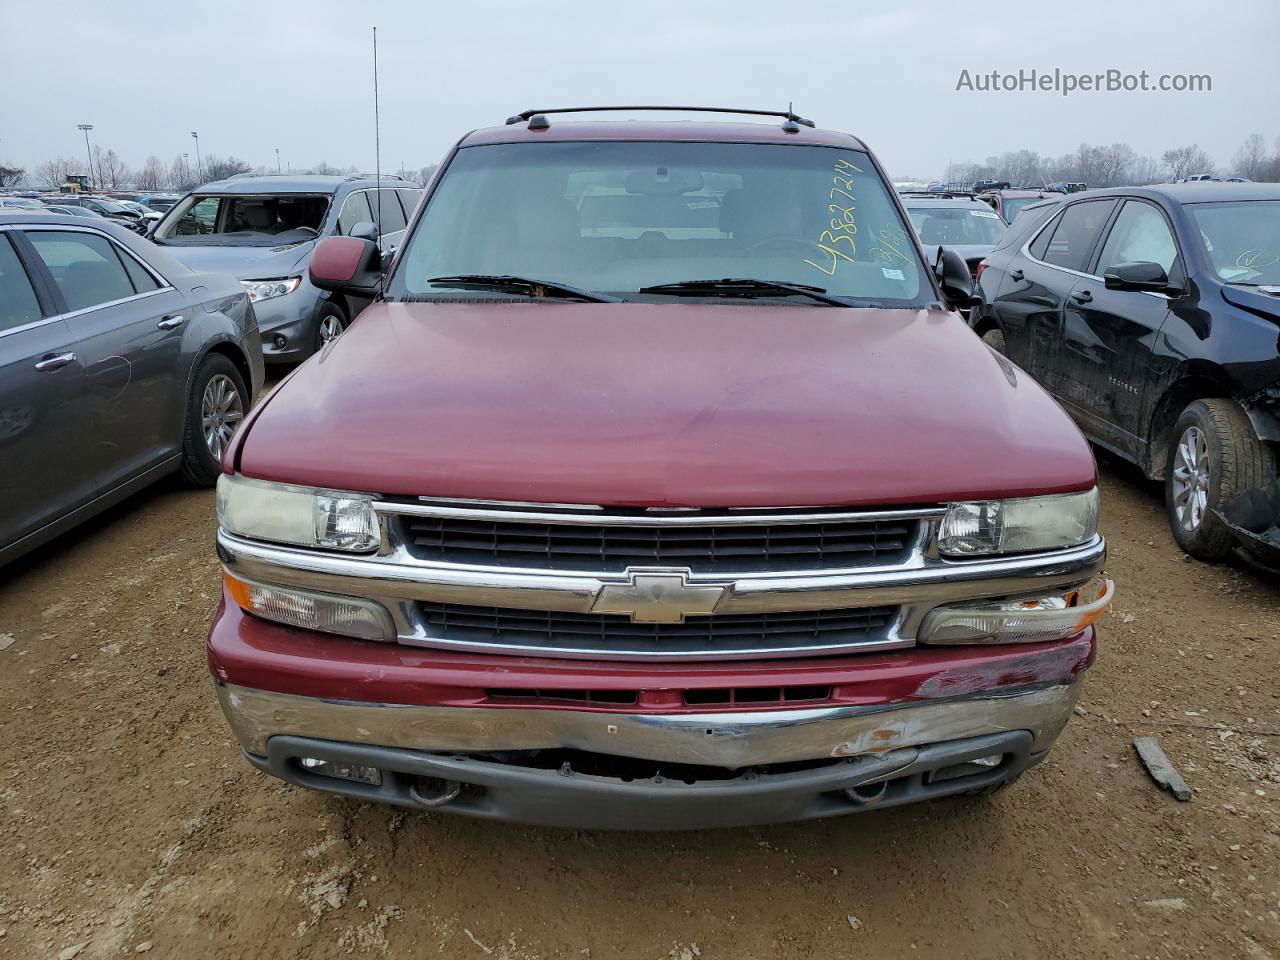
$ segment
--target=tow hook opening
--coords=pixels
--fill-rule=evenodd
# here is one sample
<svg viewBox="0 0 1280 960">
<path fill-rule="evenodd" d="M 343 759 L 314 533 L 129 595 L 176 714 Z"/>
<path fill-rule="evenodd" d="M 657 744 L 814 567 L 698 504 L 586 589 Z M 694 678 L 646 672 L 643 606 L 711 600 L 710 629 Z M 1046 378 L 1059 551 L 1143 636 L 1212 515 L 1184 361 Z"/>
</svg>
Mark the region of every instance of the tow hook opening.
<svg viewBox="0 0 1280 960">
<path fill-rule="evenodd" d="M 886 798 L 891 780 L 887 779 L 870 783 L 862 784 L 845 789 L 845 795 L 850 801 L 861 806 L 873 805 Z"/>
<path fill-rule="evenodd" d="M 455 800 L 462 793 L 463 784 L 459 781 L 428 777 L 418 777 L 410 784 L 408 792 L 411 798 L 419 804 L 425 807 L 441 807 Z"/>
</svg>

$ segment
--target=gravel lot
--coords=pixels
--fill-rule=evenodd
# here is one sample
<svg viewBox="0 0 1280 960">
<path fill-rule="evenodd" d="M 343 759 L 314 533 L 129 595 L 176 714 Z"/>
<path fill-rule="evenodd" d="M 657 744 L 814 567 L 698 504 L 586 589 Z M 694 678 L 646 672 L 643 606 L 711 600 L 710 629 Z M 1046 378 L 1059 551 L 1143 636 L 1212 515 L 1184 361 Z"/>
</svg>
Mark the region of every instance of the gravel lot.
<svg viewBox="0 0 1280 960">
<path fill-rule="evenodd" d="M 694 834 L 634 835 L 553 831 L 402 812 L 306 793 L 259 774 L 242 761 L 214 701 L 201 648 L 218 587 L 210 493 L 159 487 L 0 573 L 0 958 L 314 958 L 341 956 L 541 958 L 1002 957 L 1280 957 L 1280 587 L 1244 569 L 1185 563 L 1166 530 L 1158 489 L 1124 467 L 1104 462 L 1103 526 L 1111 546 L 1109 569 L 1120 590 L 1077 716 L 1048 761 L 1006 793 L 982 800 L 949 801 L 804 825 Z M 1148 780 L 1129 744 L 1136 734 L 1155 734 L 1196 792 L 1192 803 L 1178 803 Z"/>
</svg>

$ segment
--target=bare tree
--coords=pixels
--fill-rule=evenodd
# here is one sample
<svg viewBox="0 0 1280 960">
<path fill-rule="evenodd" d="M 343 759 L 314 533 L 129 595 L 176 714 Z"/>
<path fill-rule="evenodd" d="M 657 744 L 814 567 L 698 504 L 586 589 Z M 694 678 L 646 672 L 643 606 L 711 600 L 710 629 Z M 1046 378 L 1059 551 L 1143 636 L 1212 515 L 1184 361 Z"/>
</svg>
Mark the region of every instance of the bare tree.
<svg viewBox="0 0 1280 960">
<path fill-rule="evenodd" d="M 147 159 L 145 165 L 135 176 L 135 185 L 139 190 L 156 191 L 160 189 L 166 177 L 166 173 L 163 163 L 157 155 L 150 155 Z"/>
<path fill-rule="evenodd" d="M 204 158 L 204 177 L 206 182 L 212 182 L 227 179 L 237 174 L 250 172 L 251 168 L 249 163 L 233 156 L 229 156 L 223 159 L 211 154 Z"/>
<path fill-rule="evenodd" d="M 184 193 L 192 189 L 196 184 L 196 179 L 192 168 L 187 159 L 180 154 L 175 157 L 170 166 L 166 179 L 166 187 L 170 190 Z"/>
<path fill-rule="evenodd" d="M 1213 172 L 1213 165 L 1207 153 L 1196 144 L 1166 150 L 1162 156 L 1162 163 L 1169 170 L 1172 180 L 1178 180 L 1190 175 Z"/>
<path fill-rule="evenodd" d="M 1097 147 L 1095 153 L 1095 179 L 1086 181 L 1092 186 L 1105 187 L 1128 183 L 1127 175 L 1137 158 L 1135 151 L 1127 144 L 1117 143 L 1112 145 Z"/>
<path fill-rule="evenodd" d="M 433 163 L 429 163 L 420 168 L 417 173 L 418 182 L 422 185 L 426 185 L 435 174 L 439 164 Z"/>
<path fill-rule="evenodd" d="M 40 163 L 35 170 L 35 176 L 51 189 L 57 189 L 66 182 L 69 174 L 78 173 L 84 169 L 83 164 L 73 159 L 59 157 Z M 89 178 L 93 179 L 91 173 Z"/>
<path fill-rule="evenodd" d="M 0 164 L 0 188 L 5 188 L 15 186 L 23 180 L 26 171 L 22 168 Z"/>
<path fill-rule="evenodd" d="M 1150 157 L 1143 156 L 1137 158 L 1130 168 L 1129 175 L 1129 181 L 1134 185 L 1144 185 L 1158 182 L 1160 178 L 1159 167 L 1155 160 Z"/>
<path fill-rule="evenodd" d="M 1260 134 L 1255 133 L 1247 137 L 1234 159 L 1235 170 L 1239 175 L 1252 180 L 1262 179 L 1262 175 L 1269 158 L 1264 137 Z"/>
<path fill-rule="evenodd" d="M 125 186 L 129 178 L 129 170 L 113 149 L 104 150 L 99 146 L 95 146 L 94 155 L 94 161 L 100 182 L 98 186 L 102 189 L 114 190 Z"/>
</svg>

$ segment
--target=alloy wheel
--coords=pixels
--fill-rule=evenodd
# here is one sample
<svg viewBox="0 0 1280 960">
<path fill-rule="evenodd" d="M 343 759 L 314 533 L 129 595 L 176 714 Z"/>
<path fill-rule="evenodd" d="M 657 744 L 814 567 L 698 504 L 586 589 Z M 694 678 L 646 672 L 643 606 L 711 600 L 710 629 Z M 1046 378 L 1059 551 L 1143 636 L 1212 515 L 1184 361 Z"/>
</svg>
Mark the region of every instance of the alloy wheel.
<svg viewBox="0 0 1280 960">
<path fill-rule="evenodd" d="M 1191 426 L 1182 434 L 1175 451 L 1172 476 L 1173 507 L 1178 521 L 1183 530 L 1190 533 L 1198 529 L 1206 516 L 1210 479 L 1210 472 L 1208 446 L 1205 435 L 1199 427 Z"/>
<path fill-rule="evenodd" d="M 227 444 L 244 415 L 243 402 L 235 384 L 227 375 L 220 373 L 212 377 L 206 385 L 201 401 L 201 423 L 206 445 L 216 461 L 220 459 Z"/>
<path fill-rule="evenodd" d="M 330 342 L 343 332 L 343 323 L 341 318 L 333 314 L 328 314 L 322 318 L 319 330 L 322 344 Z"/>
</svg>

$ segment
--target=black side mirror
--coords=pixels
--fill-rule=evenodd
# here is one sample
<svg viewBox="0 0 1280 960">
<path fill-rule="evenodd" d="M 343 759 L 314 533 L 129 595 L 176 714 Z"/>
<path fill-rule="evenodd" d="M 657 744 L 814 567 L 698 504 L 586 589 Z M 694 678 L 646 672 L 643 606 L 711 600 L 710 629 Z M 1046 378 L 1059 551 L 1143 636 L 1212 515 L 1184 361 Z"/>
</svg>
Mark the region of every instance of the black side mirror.
<svg viewBox="0 0 1280 960">
<path fill-rule="evenodd" d="M 1104 272 L 1104 284 L 1107 289 L 1126 291 L 1145 291 L 1163 293 L 1169 292 L 1170 286 L 1168 278 L 1162 266 L 1153 262 L 1126 262 L 1107 267 Z"/>
<path fill-rule="evenodd" d="M 967 263 L 959 253 L 947 247 L 940 247 L 934 267 L 934 272 L 942 291 L 948 307 L 954 310 L 966 309 L 978 304 L 980 300 L 975 291 L 973 279 Z"/>
<path fill-rule="evenodd" d="M 369 240 L 376 243 L 379 239 L 379 234 L 378 229 L 375 223 L 368 221 L 360 221 L 353 226 L 347 235 L 362 240 Z"/>
</svg>

